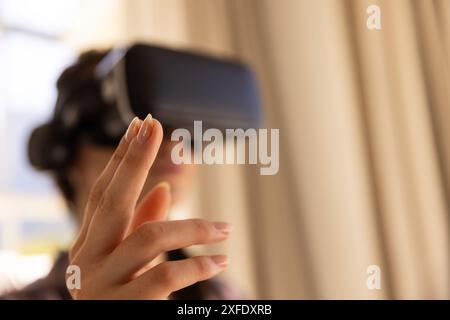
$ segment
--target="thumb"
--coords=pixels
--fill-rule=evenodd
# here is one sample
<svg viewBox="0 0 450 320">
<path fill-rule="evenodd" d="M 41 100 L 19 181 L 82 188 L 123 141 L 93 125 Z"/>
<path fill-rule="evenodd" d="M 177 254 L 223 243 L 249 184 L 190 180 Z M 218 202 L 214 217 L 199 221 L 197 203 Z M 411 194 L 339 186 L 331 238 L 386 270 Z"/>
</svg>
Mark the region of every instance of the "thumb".
<svg viewBox="0 0 450 320">
<path fill-rule="evenodd" d="M 163 220 L 167 219 L 168 211 L 170 206 L 171 200 L 170 186 L 168 182 L 160 182 L 146 195 L 136 208 L 134 216 L 131 225 L 130 233 L 133 231 L 145 222 Z"/>
</svg>

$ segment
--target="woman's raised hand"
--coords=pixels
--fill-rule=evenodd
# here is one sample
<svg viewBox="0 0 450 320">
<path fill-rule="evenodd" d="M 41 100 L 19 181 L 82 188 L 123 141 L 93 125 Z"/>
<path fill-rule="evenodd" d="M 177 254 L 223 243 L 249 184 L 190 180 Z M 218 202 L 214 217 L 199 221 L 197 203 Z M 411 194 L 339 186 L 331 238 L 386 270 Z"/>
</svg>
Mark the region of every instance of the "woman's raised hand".
<svg viewBox="0 0 450 320">
<path fill-rule="evenodd" d="M 230 225 L 222 222 L 211 222 L 200 219 L 166 221 L 170 200 L 170 192 L 168 184 L 164 182 L 157 185 L 137 204 L 141 192 L 162 141 L 163 131 L 160 122 L 149 115 L 143 122 L 137 118 L 133 120 L 106 167 L 91 190 L 88 202 L 86 206 L 81 229 L 69 253 L 70 264 L 78 267 L 81 272 L 79 289 L 75 288 L 69 290 L 74 299 L 165 299 L 173 292 L 203 280 L 209 279 L 225 269 L 227 262 L 227 257 L 223 255 L 211 256 L 199 256 L 177 261 L 154 262 L 155 258 L 168 251 L 198 244 L 206 244 L 226 240 L 230 231 Z"/>
</svg>

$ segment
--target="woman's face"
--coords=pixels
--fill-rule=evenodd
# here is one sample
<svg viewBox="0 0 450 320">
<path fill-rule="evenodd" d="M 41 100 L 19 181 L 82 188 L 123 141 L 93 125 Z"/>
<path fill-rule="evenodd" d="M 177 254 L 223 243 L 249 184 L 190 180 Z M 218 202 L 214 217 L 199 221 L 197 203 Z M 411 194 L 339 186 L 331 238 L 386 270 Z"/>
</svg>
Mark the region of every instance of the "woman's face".
<svg viewBox="0 0 450 320">
<path fill-rule="evenodd" d="M 80 147 L 78 155 L 72 168 L 69 173 L 69 179 L 75 190 L 75 203 L 78 219 L 80 221 L 91 188 L 105 167 L 113 153 L 115 149 L 85 144 Z M 183 202 L 189 194 L 190 189 L 194 172 L 194 166 L 185 164 L 175 165 L 171 159 L 171 150 L 177 142 L 164 139 L 154 163 L 151 168 L 142 192 L 141 197 L 145 195 L 156 184 L 163 181 L 167 181 L 171 185 L 172 201 L 173 204 L 178 204 Z"/>
</svg>

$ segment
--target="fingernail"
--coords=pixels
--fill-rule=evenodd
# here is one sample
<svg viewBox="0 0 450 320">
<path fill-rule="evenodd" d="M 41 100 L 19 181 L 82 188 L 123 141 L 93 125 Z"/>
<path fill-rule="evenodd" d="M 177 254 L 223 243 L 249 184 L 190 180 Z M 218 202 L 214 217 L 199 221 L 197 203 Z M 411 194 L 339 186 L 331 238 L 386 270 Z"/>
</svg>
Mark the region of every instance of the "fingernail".
<svg viewBox="0 0 450 320">
<path fill-rule="evenodd" d="M 223 268 L 227 266 L 228 264 L 228 257 L 224 255 L 215 255 L 217 256 L 212 256 L 210 257 L 211 259 L 214 263 L 215 264 L 221 268 Z"/>
<path fill-rule="evenodd" d="M 144 120 L 142 124 L 138 133 L 137 138 L 138 142 L 142 144 L 145 143 L 151 134 L 151 133 L 153 126 L 153 122 L 152 117 L 149 113 L 146 118 Z"/>
<path fill-rule="evenodd" d="M 225 234 L 229 234 L 232 230 L 232 225 L 228 223 L 224 222 L 214 222 L 213 224 L 216 229 L 220 232 Z"/>
<path fill-rule="evenodd" d="M 138 117 L 134 117 L 129 126 L 126 132 L 125 137 L 126 141 L 129 143 L 137 134 L 139 130 L 140 125 L 140 121 Z"/>
<path fill-rule="evenodd" d="M 163 187 L 170 191 L 171 188 L 169 183 L 166 181 L 162 181 L 164 182 L 160 182 L 158 185 L 158 187 Z"/>
</svg>

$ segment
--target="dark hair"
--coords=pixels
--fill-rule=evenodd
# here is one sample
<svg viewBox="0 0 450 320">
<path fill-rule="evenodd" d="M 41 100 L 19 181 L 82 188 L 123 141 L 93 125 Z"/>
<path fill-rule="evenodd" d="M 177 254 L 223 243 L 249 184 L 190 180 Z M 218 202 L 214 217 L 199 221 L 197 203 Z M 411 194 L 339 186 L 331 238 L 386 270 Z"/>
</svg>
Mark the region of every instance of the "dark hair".
<svg viewBox="0 0 450 320">
<path fill-rule="evenodd" d="M 82 87 L 92 89 L 94 85 L 94 70 L 97 65 L 110 50 L 105 50 L 101 51 L 95 50 L 91 50 L 81 54 L 75 63 L 66 68 L 59 77 L 56 84 L 58 95 L 58 99 L 69 94 Z M 63 168 L 59 168 L 53 172 L 55 182 L 64 197 L 70 209 L 74 209 L 75 203 L 75 191 L 68 178 L 67 167 Z M 76 150 L 74 150 L 73 154 L 76 154 Z M 77 147 L 75 144 L 73 148 Z M 59 107 L 64 107 L 63 105 Z"/>
</svg>

